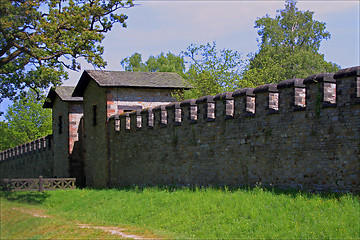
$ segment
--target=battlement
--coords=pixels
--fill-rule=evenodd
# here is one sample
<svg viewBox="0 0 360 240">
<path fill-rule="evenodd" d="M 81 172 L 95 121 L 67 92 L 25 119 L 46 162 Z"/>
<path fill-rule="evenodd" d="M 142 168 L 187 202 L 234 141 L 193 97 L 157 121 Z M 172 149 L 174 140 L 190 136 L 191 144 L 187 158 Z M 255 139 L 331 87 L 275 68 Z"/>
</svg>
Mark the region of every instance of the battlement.
<svg viewBox="0 0 360 240">
<path fill-rule="evenodd" d="M 296 78 L 283 81 L 278 84 L 266 84 L 253 89 L 249 88 L 239 89 L 233 92 L 227 92 L 219 94 L 215 96 L 206 96 L 196 99 L 190 99 L 183 101 L 141 110 L 136 110 L 132 112 L 119 115 L 119 121 L 114 117 L 109 118 L 111 127 L 114 123 L 114 128 L 118 131 L 137 131 L 147 129 L 156 129 L 170 126 L 174 126 L 200 124 L 204 122 L 214 122 L 236 119 L 240 120 L 249 117 L 261 119 L 269 115 L 284 114 L 296 111 L 308 111 L 310 116 L 316 117 L 323 113 L 321 109 L 339 107 L 351 104 L 359 104 L 360 95 L 359 78 L 360 66 L 341 70 L 336 73 L 325 73 L 313 75 L 303 79 Z"/>
<path fill-rule="evenodd" d="M 238 186 L 262 184 L 279 187 L 315 190 L 347 191 L 360 192 L 360 65 L 330 73 L 315 74 L 304 79 L 296 78 L 283 81 L 277 84 L 267 84 L 253 88 L 245 88 L 212 96 L 208 96 L 172 103 L 157 101 L 149 103 L 147 108 L 129 107 L 122 113 L 109 116 L 106 103 L 101 107 L 101 97 L 94 93 L 84 97 L 84 124 L 75 125 L 73 132 L 80 133 L 76 146 L 79 154 L 85 153 L 83 162 L 76 162 L 73 158 L 59 157 L 58 165 L 53 159 L 56 151 L 60 152 L 67 142 L 56 141 L 53 148 L 51 135 L 4 151 L 0 153 L 1 176 L 14 177 L 25 177 L 34 175 L 53 176 L 58 175 L 61 165 L 69 164 L 70 171 L 82 168 L 86 177 L 86 185 L 92 187 L 117 187 L 133 185 L 223 185 Z M 94 104 L 98 105 L 98 111 L 94 111 Z"/>
<path fill-rule="evenodd" d="M 21 145 L 8 149 L 4 151 L 0 152 L 0 161 L 5 161 L 17 158 L 21 158 L 25 155 L 37 154 L 36 153 L 47 150 L 51 150 L 52 145 L 52 135 L 48 135 L 48 136 L 43 137 Z"/>
<path fill-rule="evenodd" d="M 290 187 L 317 190 L 350 191 L 360 192 L 360 163 L 359 159 L 360 123 L 360 83 L 359 66 L 332 73 L 315 74 L 304 79 L 295 78 L 283 81 L 277 84 L 267 84 L 254 88 L 246 88 L 211 96 L 207 96 L 135 111 L 109 118 L 108 123 L 107 167 L 103 170 L 108 186 L 147 185 L 171 184 L 182 185 L 229 185 L 236 186 L 261 184 L 282 187 Z M 94 166 L 98 159 L 92 158 Z"/>
</svg>

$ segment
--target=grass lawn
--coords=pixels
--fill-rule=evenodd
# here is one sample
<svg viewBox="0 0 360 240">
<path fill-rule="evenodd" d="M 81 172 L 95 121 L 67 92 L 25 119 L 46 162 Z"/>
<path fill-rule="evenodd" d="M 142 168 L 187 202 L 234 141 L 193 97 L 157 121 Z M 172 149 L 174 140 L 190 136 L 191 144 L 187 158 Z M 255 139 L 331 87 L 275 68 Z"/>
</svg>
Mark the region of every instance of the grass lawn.
<svg viewBox="0 0 360 240">
<path fill-rule="evenodd" d="M 109 239 L 113 239 L 114 235 L 110 234 L 99 229 L 94 229 L 90 228 L 85 229 L 78 226 L 75 221 L 67 221 L 63 219 L 54 218 L 45 214 L 43 209 L 38 207 L 22 204 L 10 202 L 2 199 L 1 204 L 1 218 L 0 239 L 73 239 L 77 238 L 90 239 L 94 238 Z"/>
<path fill-rule="evenodd" d="M 301 192 L 266 189 L 262 187 L 238 189 L 218 188 L 165 188 L 143 188 L 115 189 L 100 190 L 94 189 L 61 190 L 42 193 L 28 192 L 0 192 L 1 206 L 1 232 L 11 233 L 11 224 L 6 223 L 6 218 L 14 204 L 22 207 L 39 209 L 46 214 L 61 219 L 61 223 L 75 222 L 105 226 L 125 226 L 133 231 L 141 230 L 137 235 L 154 236 L 166 238 L 226 238 L 230 239 L 239 238 L 255 239 L 264 238 L 293 239 L 360 239 L 360 195 L 342 194 L 313 194 Z M 25 228 L 24 234 L 32 229 Z M 96 233 L 91 233 L 97 238 Z"/>
</svg>

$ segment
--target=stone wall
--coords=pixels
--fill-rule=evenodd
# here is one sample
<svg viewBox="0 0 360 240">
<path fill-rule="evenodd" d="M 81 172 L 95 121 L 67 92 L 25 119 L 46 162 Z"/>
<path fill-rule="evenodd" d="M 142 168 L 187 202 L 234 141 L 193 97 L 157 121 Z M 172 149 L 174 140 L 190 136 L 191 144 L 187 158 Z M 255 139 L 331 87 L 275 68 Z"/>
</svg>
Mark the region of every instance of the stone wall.
<svg viewBox="0 0 360 240">
<path fill-rule="evenodd" d="M 141 109 L 145 107 L 154 106 L 161 104 L 167 104 L 176 100 L 170 96 L 173 89 L 136 88 L 127 87 L 125 88 L 103 87 L 99 87 L 94 81 L 90 81 L 84 93 L 84 144 L 85 152 L 84 154 L 86 182 L 87 186 L 104 187 L 108 186 L 109 180 L 109 158 L 107 146 L 113 140 L 108 138 L 107 129 L 108 117 L 116 113 L 121 113 L 125 110 Z M 94 110 L 96 107 L 96 124 L 94 124 Z"/>
<path fill-rule="evenodd" d="M 58 96 L 54 100 L 52 119 L 53 123 L 53 134 L 45 138 L 41 138 L 31 142 L 7 150 L 0 153 L 2 158 L 0 162 L 2 177 L 20 178 L 31 177 L 37 177 L 41 175 L 45 177 L 76 177 L 81 185 L 84 180 L 84 171 L 82 151 L 83 147 L 79 137 L 80 125 L 80 121 L 83 115 L 82 110 L 82 104 L 78 102 L 68 102 L 62 101 Z"/>
<path fill-rule="evenodd" d="M 63 101 L 57 96 L 54 101 L 52 112 L 53 129 L 54 155 L 53 167 L 54 171 L 54 177 L 69 177 L 69 158 L 68 160 L 69 154 L 69 113 L 68 115 L 69 107 L 69 103 Z"/>
<path fill-rule="evenodd" d="M 107 109 L 107 117 L 116 114 L 120 114 L 125 111 L 141 109 L 149 107 L 153 107 L 157 106 L 161 104 L 166 104 L 176 101 L 171 95 L 173 89 L 168 89 L 136 88 L 112 88 L 107 88 L 106 93 L 107 103 L 106 101 Z"/>
<path fill-rule="evenodd" d="M 74 102 L 69 102 L 68 105 L 69 111 L 68 109 L 69 127 L 68 131 L 69 133 L 68 142 L 69 140 L 68 147 L 68 153 L 72 155 L 74 147 L 79 140 L 79 130 L 81 118 L 83 117 L 83 104 L 81 103 Z"/>
<path fill-rule="evenodd" d="M 84 158 L 83 153 L 84 146 L 83 143 L 83 103 L 75 102 L 69 102 L 69 112 L 68 116 L 69 120 L 69 126 L 68 133 L 69 131 L 68 146 L 68 157 L 69 169 L 68 176 L 77 179 L 77 186 L 85 186 Z"/>
<path fill-rule="evenodd" d="M 52 135 L 47 136 L 22 145 L 9 149 L 0 153 L 0 168 L 1 178 L 33 178 L 41 176 L 46 177 L 53 177 L 53 162 L 52 139 Z"/>
<path fill-rule="evenodd" d="M 231 93 L 225 93 L 182 102 L 110 117 L 108 124 L 108 142 L 109 186 L 146 185 L 227 185 L 238 186 L 259 184 L 319 190 L 350 191 L 359 192 L 360 186 L 360 67 L 342 70 L 334 74 L 321 74 L 311 76 L 305 79 L 293 79 L 284 81 L 278 84 L 268 84 L 252 89 L 241 89 Z"/>
<path fill-rule="evenodd" d="M 315 190 L 349 191 L 360 192 L 360 66 L 339 71 L 334 74 L 324 74 L 312 75 L 305 79 L 292 79 L 283 81 L 278 84 L 267 84 L 254 88 L 239 89 L 232 93 L 224 93 L 214 96 L 207 96 L 178 103 L 167 104 L 170 99 L 155 95 L 151 101 L 164 103 L 153 108 L 150 102 L 136 102 L 137 94 L 131 96 L 102 87 L 91 81 L 84 94 L 84 117 L 81 119 L 81 110 L 76 104 L 72 107 L 55 100 L 53 119 L 54 136 L 44 138 L 0 152 L 0 164 L 1 178 L 16 177 L 56 177 L 75 176 L 89 187 L 114 187 L 133 185 L 225 185 L 238 186 L 259 184 Z M 151 107 L 109 116 L 110 105 L 121 104 L 112 100 L 122 97 L 124 102 L 129 98 L 138 105 Z M 62 126 L 64 134 L 59 132 L 59 116 L 63 116 Z M 84 152 L 84 162 L 71 159 L 81 159 Z"/>
<path fill-rule="evenodd" d="M 84 158 L 86 181 L 87 186 L 97 186 L 96 183 L 100 186 L 106 186 L 107 173 L 106 148 L 106 126 L 107 122 L 106 89 L 104 88 L 100 88 L 94 81 L 90 81 L 84 93 L 84 100 L 83 104 L 84 110 Z"/>
</svg>

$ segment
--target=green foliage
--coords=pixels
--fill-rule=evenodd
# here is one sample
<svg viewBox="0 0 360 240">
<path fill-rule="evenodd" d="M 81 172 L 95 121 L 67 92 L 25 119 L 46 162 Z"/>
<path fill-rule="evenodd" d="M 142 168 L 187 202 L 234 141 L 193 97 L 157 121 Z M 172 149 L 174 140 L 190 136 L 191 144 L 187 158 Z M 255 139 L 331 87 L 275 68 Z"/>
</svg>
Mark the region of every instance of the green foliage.
<svg viewBox="0 0 360 240">
<path fill-rule="evenodd" d="M 146 67 L 142 61 L 142 57 L 141 54 L 137 53 L 135 53 L 129 57 L 126 58 L 121 61 L 121 64 L 125 70 L 125 71 L 136 72 L 142 72 L 146 71 Z"/>
<path fill-rule="evenodd" d="M 205 45 L 200 45 L 192 44 L 184 51 L 182 53 L 187 60 L 187 64 L 189 64 L 189 69 L 186 73 L 185 78 L 194 88 L 178 94 L 178 98 L 183 99 L 196 98 L 207 95 L 215 95 L 222 92 L 231 91 L 246 86 L 241 80 L 241 73 L 243 69 L 243 61 L 240 53 L 236 51 L 225 49 L 217 50 L 215 41 L 212 44 L 208 43 Z"/>
<path fill-rule="evenodd" d="M 74 70 L 79 69 L 80 65 L 76 59 L 83 57 L 90 63 L 97 67 L 104 67 L 106 63 L 101 56 L 104 50 L 100 44 L 106 32 L 110 31 L 115 23 L 121 23 L 123 27 L 126 27 L 125 21 L 128 17 L 123 14 L 117 14 L 116 10 L 134 6 L 131 0 L 33 0 L 29 1 L 9 0 L 1 0 L 0 5 L 0 100 L 7 97 L 13 99 L 19 96 L 19 90 L 24 93 L 28 87 L 35 90 L 53 85 L 57 85 L 67 78 L 66 68 Z"/>
<path fill-rule="evenodd" d="M 40 99 L 34 91 L 29 91 L 26 95 L 26 97 L 21 97 L 19 101 L 15 101 L 13 105 L 9 106 L 5 115 L 5 121 L 0 121 L 0 150 L 4 150 L 30 141 L 47 135 L 52 133 L 52 123 L 51 110 L 42 108 L 44 97 L 40 97 Z"/>
<path fill-rule="evenodd" d="M 188 90 L 182 91 L 176 91 L 173 95 L 177 100 L 181 101 L 187 99 L 196 99 L 202 96 L 213 95 L 223 92 L 223 88 L 219 85 L 217 80 L 211 73 L 207 71 L 197 72 L 191 69 L 190 69 L 185 76 L 186 81 L 194 88 Z"/>
<path fill-rule="evenodd" d="M 259 51 L 255 55 L 250 58 L 249 65 L 244 73 L 243 80 L 248 81 L 250 85 L 255 86 L 270 82 L 275 83 L 286 79 L 295 78 L 304 78 L 310 75 L 321 72 L 333 72 L 339 69 L 338 65 L 324 60 L 324 56 L 318 52 L 322 40 L 326 40 L 330 38 L 330 33 L 325 31 L 326 25 L 324 22 L 320 22 L 313 19 L 314 12 L 308 11 L 299 11 L 296 5 L 296 1 L 286 1 L 285 9 L 279 10 L 275 18 L 272 18 L 268 15 L 257 19 L 255 23 L 255 27 L 260 29 L 258 33 L 260 37 Z"/>
<path fill-rule="evenodd" d="M 131 225 L 137 228 L 147 228 L 160 235 L 167 235 L 173 238 L 220 239 L 359 239 L 360 198 L 356 195 L 346 194 L 313 194 L 301 192 L 267 189 L 261 187 L 240 189 L 218 188 L 176 188 L 168 187 L 136 188 L 122 189 L 101 190 L 89 189 L 45 192 L 46 198 L 36 206 L 47 210 L 47 214 L 54 215 L 70 221 L 77 221 L 105 226 L 118 225 Z M 5 197 L 1 192 L 2 199 L 27 199 L 21 196 L 32 193 L 22 193 L 18 192 Z"/>
<path fill-rule="evenodd" d="M 165 55 L 162 53 L 157 56 L 150 56 L 148 60 L 143 64 L 141 54 L 135 53 L 131 56 L 126 58 L 121 61 L 122 66 L 127 71 L 158 72 L 175 72 L 179 74 L 189 83 L 194 87 L 191 90 L 175 92 L 175 97 L 180 100 L 200 97 L 206 95 L 214 95 L 226 91 L 232 91 L 237 88 L 246 86 L 240 79 L 240 74 L 243 67 L 243 62 L 240 54 L 236 51 L 225 49 L 217 50 L 215 42 L 211 44 L 201 45 L 192 44 L 178 56 L 170 52 Z M 185 72 L 185 58 L 189 67 Z"/>
<path fill-rule="evenodd" d="M 185 68 L 184 60 L 181 56 L 177 56 L 170 52 L 166 54 L 162 53 L 157 56 L 150 56 L 147 61 L 143 64 L 141 54 L 135 53 L 129 57 L 126 58 L 121 61 L 121 64 L 126 71 L 137 72 L 175 72 L 183 75 Z"/>
</svg>

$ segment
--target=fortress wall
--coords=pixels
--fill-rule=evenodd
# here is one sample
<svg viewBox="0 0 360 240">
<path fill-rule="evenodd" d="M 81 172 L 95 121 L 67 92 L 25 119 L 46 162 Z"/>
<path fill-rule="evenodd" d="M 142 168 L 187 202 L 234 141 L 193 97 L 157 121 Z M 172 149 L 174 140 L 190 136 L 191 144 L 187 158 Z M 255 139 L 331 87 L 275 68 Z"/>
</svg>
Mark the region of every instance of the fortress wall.
<svg viewBox="0 0 360 240">
<path fill-rule="evenodd" d="M 39 177 L 40 175 L 44 177 L 53 177 L 53 162 L 52 139 L 52 135 L 48 135 L 48 136 L 34 140 L 34 141 L 0 152 L 0 168 L 1 178 L 28 178 Z"/>
<path fill-rule="evenodd" d="M 83 104 L 84 116 L 84 137 L 83 141 L 84 147 L 84 158 L 86 181 L 86 185 L 93 186 L 106 187 L 107 172 L 106 147 L 107 142 L 106 139 L 107 109 L 106 100 L 106 88 L 99 88 L 94 81 L 90 81 L 84 93 L 84 100 Z"/>
<path fill-rule="evenodd" d="M 172 89 L 162 89 L 160 88 L 155 90 L 151 88 L 133 88 L 129 87 L 127 88 L 109 87 L 106 91 L 107 117 L 115 114 L 122 113 L 125 111 L 140 109 L 152 106 L 153 107 L 162 104 L 167 104 L 175 100 L 171 95 Z"/>
<path fill-rule="evenodd" d="M 75 150 L 81 155 L 85 153 L 85 166 L 86 185 L 95 187 L 141 185 L 227 185 L 238 186 L 259 184 L 320 190 L 349 191 L 359 192 L 360 188 L 360 66 L 341 70 L 333 74 L 317 74 L 304 79 L 289 79 L 276 84 L 267 84 L 254 88 L 239 89 L 231 93 L 227 93 L 147 108 L 108 117 L 107 91 L 90 83 L 85 93 L 84 116 L 80 124 L 75 126 L 72 122 L 78 122 L 81 116 L 78 110 L 59 105 L 54 116 L 54 134 L 7 150 L 0 153 L 0 164 L 1 178 L 18 178 L 43 176 L 47 177 L 60 176 L 61 171 L 85 180 L 80 170 L 76 171 L 77 162 L 68 165 L 68 159 L 61 158 L 61 153 L 68 154 L 74 142 L 72 158 Z M 70 119 L 63 118 L 62 128 L 70 130 L 70 138 L 66 133 L 58 134 L 59 124 L 57 117 L 70 110 Z M 76 126 L 81 138 L 75 137 Z M 93 108 L 96 104 L 95 125 Z M 54 159 L 55 150 L 58 157 Z"/>
<path fill-rule="evenodd" d="M 69 127 L 68 131 L 69 133 L 68 142 L 69 140 L 68 147 L 68 153 L 72 155 L 75 146 L 80 139 L 79 138 L 79 133 L 80 123 L 83 116 L 83 105 L 84 104 L 75 102 L 76 103 L 69 103 L 68 109 L 69 114 L 68 119 L 69 117 Z"/>
<path fill-rule="evenodd" d="M 109 156 L 107 151 L 107 147 L 111 139 L 108 138 L 107 130 L 107 117 L 115 113 L 119 113 L 124 111 L 140 109 L 161 104 L 167 104 L 175 100 L 171 96 L 172 89 L 135 88 L 100 87 L 92 80 L 87 87 L 84 94 L 84 131 L 85 135 L 84 139 L 85 153 L 85 168 L 87 185 L 97 187 L 107 187 L 109 180 Z M 93 112 L 92 108 L 96 105 L 97 111 L 97 124 L 93 126 Z"/>
<path fill-rule="evenodd" d="M 336 191 L 359 191 L 360 181 L 360 118 L 359 67 L 341 70 L 334 74 L 320 74 L 311 76 L 305 79 L 293 79 L 274 84 L 267 84 L 253 89 L 249 88 L 237 90 L 233 93 L 227 93 L 156 107 L 110 117 L 108 124 L 108 142 L 109 186 L 144 185 L 229 185 L 236 186 L 261 184 L 279 186 L 323 190 L 330 189 Z"/>
<path fill-rule="evenodd" d="M 79 186 L 85 186 L 84 166 L 83 147 L 84 149 L 83 142 L 83 104 L 75 102 L 73 103 L 69 103 L 69 128 L 68 132 L 69 132 L 68 144 L 69 148 L 67 151 L 69 153 L 68 157 L 69 167 L 68 176 L 74 178 L 78 179 L 76 181 Z"/>
<path fill-rule="evenodd" d="M 56 97 L 53 104 L 53 112 L 52 116 L 53 126 L 53 142 L 55 146 L 53 149 L 54 153 L 53 166 L 54 171 L 53 174 L 54 177 L 69 177 L 69 158 L 68 160 L 69 152 L 69 130 L 71 125 L 69 120 L 69 104 L 72 103 L 62 101 L 59 97 Z"/>
</svg>

